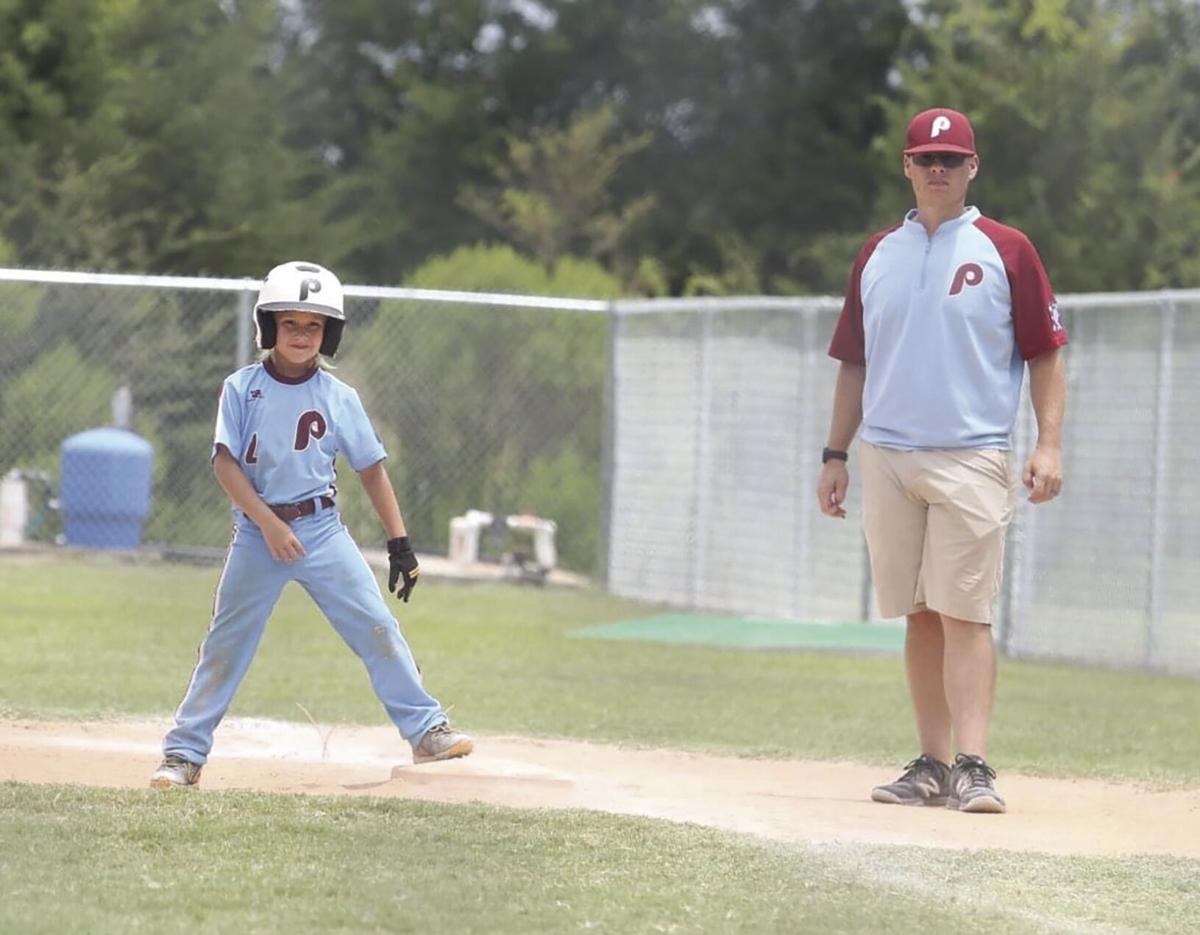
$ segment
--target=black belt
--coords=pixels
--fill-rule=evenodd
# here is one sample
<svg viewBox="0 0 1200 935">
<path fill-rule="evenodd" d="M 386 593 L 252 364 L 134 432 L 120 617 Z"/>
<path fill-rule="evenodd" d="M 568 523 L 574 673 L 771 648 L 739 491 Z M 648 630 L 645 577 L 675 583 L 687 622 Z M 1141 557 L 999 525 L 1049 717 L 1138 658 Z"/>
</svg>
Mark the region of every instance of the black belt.
<svg viewBox="0 0 1200 935">
<path fill-rule="evenodd" d="M 334 500 L 330 497 L 323 495 L 319 497 L 291 504 L 270 505 L 270 509 L 281 519 L 287 522 L 293 521 L 302 517 L 312 515 L 320 508 L 333 508 Z"/>
</svg>

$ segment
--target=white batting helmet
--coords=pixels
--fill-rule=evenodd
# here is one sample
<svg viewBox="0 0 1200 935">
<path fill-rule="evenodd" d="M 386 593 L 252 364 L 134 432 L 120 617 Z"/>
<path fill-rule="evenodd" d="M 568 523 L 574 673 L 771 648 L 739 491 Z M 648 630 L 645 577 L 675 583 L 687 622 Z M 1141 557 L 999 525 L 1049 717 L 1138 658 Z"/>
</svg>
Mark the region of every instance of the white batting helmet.
<svg viewBox="0 0 1200 935">
<path fill-rule="evenodd" d="M 303 311 L 316 313 L 328 317 L 320 350 L 321 355 L 331 357 L 336 354 L 345 324 L 343 288 L 337 277 L 327 269 L 317 264 L 304 261 L 290 261 L 277 266 L 270 271 L 263 282 L 254 308 L 260 349 L 267 350 L 276 346 L 277 331 L 274 313 L 280 311 Z"/>
</svg>

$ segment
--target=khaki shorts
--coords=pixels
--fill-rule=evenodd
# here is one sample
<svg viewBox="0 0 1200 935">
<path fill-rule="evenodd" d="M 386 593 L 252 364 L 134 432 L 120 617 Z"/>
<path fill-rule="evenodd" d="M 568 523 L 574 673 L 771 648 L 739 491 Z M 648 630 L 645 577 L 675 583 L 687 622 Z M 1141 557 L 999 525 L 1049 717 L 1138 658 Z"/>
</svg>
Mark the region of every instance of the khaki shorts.
<svg viewBox="0 0 1200 935">
<path fill-rule="evenodd" d="M 960 619 L 990 624 L 1002 577 L 1005 535 L 1015 507 L 1016 487 L 1011 452 L 987 449 L 949 449 L 901 451 L 860 443 L 864 525 L 879 613 L 887 618 L 930 609 Z"/>
</svg>

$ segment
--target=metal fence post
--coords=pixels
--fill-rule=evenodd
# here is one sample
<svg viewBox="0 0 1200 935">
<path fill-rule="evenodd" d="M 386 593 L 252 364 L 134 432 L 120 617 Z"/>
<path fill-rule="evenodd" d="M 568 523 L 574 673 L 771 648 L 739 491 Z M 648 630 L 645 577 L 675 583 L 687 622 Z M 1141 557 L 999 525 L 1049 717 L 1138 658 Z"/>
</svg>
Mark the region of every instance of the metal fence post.
<svg viewBox="0 0 1200 935">
<path fill-rule="evenodd" d="M 692 526 L 691 601 L 694 606 L 702 606 L 701 594 L 704 578 L 704 562 L 707 549 L 709 517 L 709 469 L 711 457 L 711 430 L 710 426 L 712 387 L 711 356 L 713 311 L 706 308 L 700 311 L 701 316 L 700 356 L 698 372 L 698 394 L 694 470 L 694 490 L 692 514 Z"/>
<path fill-rule="evenodd" d="M 1007 603 L 1008 622 L 1000 636 L 1002 650 L 1007 654 L 1021 655 L 1020 636 L 1029 623 L 1034 589 L 1034 569 L 1037 564 L 1037 509 L 1032 507 L 1018 494 L 1017 515 L 1014 519 L 1011 540 L 1011 559 L 1007 569 L 1010 578 Z M 1028 393 L 1028 374 L 1022 388 L 1020 407 L 1013 440 L 1014 470 L 1019 471 L 1035 444 L 1036 426 Z"/>
<path fill-rule="evenodd" d="M 245 289 L 237 293 L 237 352 L 236 364 L 239 369 L 249 364 L 251 360 L 253 339 L 252 334 L 252 291 L 254 284 L 248 281 Z"/>
<path fill-rule="evenodd" d="M 861 546 L 861 558 L 863 571 L 860 580 L 859 605 L 859 617 L 862 622 L 871 622 L 871 616 L 873 583 L 869 548 L 864 536 Z"/>
<path fill-rule="evenodd" d="M 618 381 L 617 369 L 618 361 L 618 343 L 621 336 L 622 318 L 618 313 L 615 303 L 609 301 L 607 312 L 607 358 L 605 371 L 601 445 L 600 514 L 598 522 L 599 536 L 596 575 L 597 581 L 603 589 L 608 587 L 612 556 L 611 541 L 615 464 L 615 447 L 617 410 L 616 397 Z"/>
<path fill-rule="evenodd" d="M 802 365 L 797 391 L 799 395 L 796 431 L 799 480 L 794 491 L 796 517 L 793 526 L 794 531 L 793 542 L 795 572 L 793 577 L 792 614 L 798 620 L 808 620 L 810 608 L 811 573 L 809 559 L 812 547 L 813 503 L 810 486 L 817 474 L 817 462 L 815 448 L 811 441 L 815 434 L 814 398 L 816 393 L 818 320 L 819 310 L 802 310 Z"/>
<path fill-rule="evenodd" d="M 1151 561 L 1148 578 L 1147 611 L 1147 631 L 1145 665 L 1149 668 L 1160 668 L 1163 664 L 1161 644 L 1163 615 L 1162 602 L 1163 565 L 1166 558 L 1166 533 L 1169 481 L 1170 433 L 1170 420 L 1172 401 L 1173 353 L 1176 313 L 1175 303 L 1168 298 L 1160 304 L 1160 336 L 1156 396 L 1155 443 L 1151 525 Z"/>
</svg>

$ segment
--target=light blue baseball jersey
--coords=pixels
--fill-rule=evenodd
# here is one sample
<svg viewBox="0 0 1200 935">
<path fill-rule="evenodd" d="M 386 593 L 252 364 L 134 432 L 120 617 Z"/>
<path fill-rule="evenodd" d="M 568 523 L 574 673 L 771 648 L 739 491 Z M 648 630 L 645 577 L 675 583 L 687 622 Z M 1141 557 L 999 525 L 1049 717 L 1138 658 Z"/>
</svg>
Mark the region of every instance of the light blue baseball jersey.
<svg viewBox="0 0 1200 935">
<path fill-rule="evenodd" d="M 829 352 L 835 359 L 866 366 L 861 437 L 865 442 L 892 449 L 981 448 L 1008 450 L 1020 397 L 1024 361 L 1068 343 L 1050 283 L 1034 246 L 1022 232 L 982 216 L 973 206 L 959 217 L 940 225 L 931 238 L 912 210 L 902 223 L 869 238 L 858 256 Z"/>
<path fill-rule="evenodd" d="M 301 378 L 288 378 L 277 371 L 268 359 L 243 368 L 227 377 L 222 387 L 211 457 L 215 457 L 218 445 L 224 445 L 240 464 L 259 496 L 268 504 L 293 503 L 336 492 L 335 457 L 341 453 L 356 472 L 385 459 L 386 453 L 355 390 L 319 367 Z"/>
</svg>

